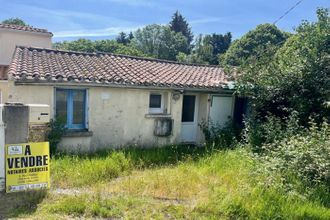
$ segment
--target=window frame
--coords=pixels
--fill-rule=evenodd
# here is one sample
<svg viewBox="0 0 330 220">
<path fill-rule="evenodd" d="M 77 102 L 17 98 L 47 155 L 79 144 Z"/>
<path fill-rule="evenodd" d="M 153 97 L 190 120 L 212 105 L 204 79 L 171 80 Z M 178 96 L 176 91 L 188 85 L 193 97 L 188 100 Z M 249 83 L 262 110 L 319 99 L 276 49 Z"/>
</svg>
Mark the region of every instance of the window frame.
<svg viewBox="0 0 330 220">
<path fill-rule="evenodd" d="M 149 114 L 164 114 L 164 95 L 163 93 L 155 92 L 150 92 L 149 95 L 149 104 L 148 102 L 149 110 Z M 150 107 L 151 95 L 157 95 L 159 96 L 160 94 L 161 98 L 161 104 L 160 108 L 154 108 Z"/>
<path fill-rule="evenodd" d="M 65 127 L 69 130 L 84 130 L 88 129 L 88 90 L 86 89 L 82 89 L 64 88 L 55 88 L 55 93 L 54 100 L 55 104 L 54 115 L 56 119 L 56 111 L 57 107 L 56 98 L 56 92 L 59 91 L 63 91 L 67 93 L 67 115 Z M 73 95 L 75 91 L 79 91 L 84 93 L 84 101 L 83 103 L 84 107 L 84 119 L 83 123 L 79 124 L 73 124 Z"/>
</svg>

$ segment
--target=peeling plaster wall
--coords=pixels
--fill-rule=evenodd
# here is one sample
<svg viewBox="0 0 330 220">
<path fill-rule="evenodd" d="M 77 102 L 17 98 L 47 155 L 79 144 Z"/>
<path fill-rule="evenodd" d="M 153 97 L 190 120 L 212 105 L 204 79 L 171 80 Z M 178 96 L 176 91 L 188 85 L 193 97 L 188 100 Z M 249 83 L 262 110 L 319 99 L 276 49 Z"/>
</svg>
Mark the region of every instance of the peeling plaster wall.
<svg viewBox="0 0 330 220">
<path fill-rule="evenodd" d="M 137 146 L 154 147 L 178 143 L 181 143 L 181 119 L 183 95 L 181 94 L 178 100 L 173 99 L 172 96 L 174 91 L 170 90 L 161 90 L 160 92 L 167 93 L 167 105 L 168 113 L 173 120 L 172 133 L 169 137 L 158 137 L 154 136 L 154 117 L 148 115 L 149 107 L 149 93 L 156 90 L 99 87 L 87 87 L 88 105 L 88 122 L 89 128 L 88 130 L 92 132 L 92 136 L 63 137 L 61 142 L 59 148 L 63 150 L 74 151 L 92 151 L 105 148 L 114 148 L 132 146 Z M 54 115 L 54 96 L 55 86 L 29 85 L 15 85 L 12 81 L 8 81 L 8 102 L 21 102 L 25 104 L 46 104 L 51 106 L 50 110 L 52 118 Z M 209 95 L 205 93 L 199 93 L 198 123 L 208 118 L 209 104 Z M 203 143 L 204 139 L 203 134 L 198 127 L 197 137 L 198 143 Z M 62 88 L 83 88 L 82 87 L 59 87 Z"/>
<path fill-rule="evenodd" d="M 172 98 L 173 90 L 161 90 L 160 92 L 167 93 L 167 100 L 164 100 L 167 104 L 168 113 L 173 120 L 172 133 L 169 137 L 158 137 L 154 136 L 154 123 L 155 118 L 148 115 L 149 107 L 149 93 L 155 90 L 99 87 L 90 87 L 85 89 L 87 89 L 89 110 L 88 111 L 89 131 L 92 131 L 92 136 L 68 137 L 63 137 L 61 142 L 59 148 L 64 150 L 83 151 L 91 151 L 104 148 L 115 148 L 127 146 L 137 146 L 154 147 L 176 143 L 180 143 L 181 139 L 181 119 L 183 94 L 177 101 Z M 8 81 L 8 102 L 21 102 L 27 104 L 46 104 L 51 106 L 51 116 L 54 116 L 54 92 L 55 90 L 53 86 L 32 85 L 15 85 L 12 81 Z M 207 118 L 207 107 L 207 94 L 201 94 L 200 109 L 198 118 Z M 81 87 L 60 87 L 63 88 L 83 88 Z M 197 139 L 202 141 L 202 138 Z"/>
<path fill-rule="evenodd" d="M 135 89 L 120 89 L 98 88 L 91 88 L 89 91 L 89 128 L 94 133 L 90 144 L 95 148 L 102 148 L 109 147 L 113 148 L 125 146 L 157 146 L 166 145 L 180 141 L 180 130 L 181 114 L 182 96 L 179 100 L 175 101 L 171 98 L 168 100 L 170 104 L 169 113 L 174 121 L 172 135 L 165 137 L 158 137 L 154 136 L 154 118 L 148 117 L 149 105 L 149 90 Z M 171 97 L 171 91 L 165 91 Z"/>
</svg>

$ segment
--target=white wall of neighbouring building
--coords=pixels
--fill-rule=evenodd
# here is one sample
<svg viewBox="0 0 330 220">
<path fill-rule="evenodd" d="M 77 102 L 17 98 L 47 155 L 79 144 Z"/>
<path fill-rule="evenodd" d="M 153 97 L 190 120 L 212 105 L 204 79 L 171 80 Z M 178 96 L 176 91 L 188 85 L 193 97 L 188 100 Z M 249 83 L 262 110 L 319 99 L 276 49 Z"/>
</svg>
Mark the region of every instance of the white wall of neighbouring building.
<svg viewBox="0 0 330 220">
<path fill-rule="evenodd" d="M 46 48 L 50 49 L 52 47 L 52 43 L 51 39 L 52 35 L 49 33 L 39 33 L 26 31 L 22 31 L 7 29 L 0 29 L 0 65 L 9 65 L 11 62 L 14 51 L 17 45 L 18 46 L 22 46 L 35 47 Z"/>
</svg>

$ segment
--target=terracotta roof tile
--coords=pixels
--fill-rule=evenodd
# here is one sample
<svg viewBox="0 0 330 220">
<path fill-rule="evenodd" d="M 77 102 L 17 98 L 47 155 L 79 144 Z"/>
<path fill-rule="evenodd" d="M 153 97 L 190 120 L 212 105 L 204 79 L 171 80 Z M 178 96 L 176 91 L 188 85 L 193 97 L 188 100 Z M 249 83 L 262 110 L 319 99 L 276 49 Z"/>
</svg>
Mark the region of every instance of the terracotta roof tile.
<svg viewBox="0 0 330 220">
<path fill-rule="evenodd" d="M 9 75 L 15 80 L 21 82 L 48 82 L 53 83 L 60 82 L 81 83 L 110 84 L 132 86 L 149 86 L 175 88 L 201 88 L 216 89 L 223 88 L 230 80 L 221 67 L 213 66 L 186 64 L 170 61 L 104 53 L 86 53 L 45 49 L 39 48 L 17 47 L 15 51 L 14 57 L 9 69 Z"/>
<path fill-rule="evenodd" d="M 47 30 L 45 29 L 35 28 L 31 26 L 25 26 L 9 24 L 4 24 L 0 23 L 0 29 L 8 29 L 12 30 L 21 31 L 33 32 L 49 34 L 52 36 L 53 34 Z"/>
</svg>

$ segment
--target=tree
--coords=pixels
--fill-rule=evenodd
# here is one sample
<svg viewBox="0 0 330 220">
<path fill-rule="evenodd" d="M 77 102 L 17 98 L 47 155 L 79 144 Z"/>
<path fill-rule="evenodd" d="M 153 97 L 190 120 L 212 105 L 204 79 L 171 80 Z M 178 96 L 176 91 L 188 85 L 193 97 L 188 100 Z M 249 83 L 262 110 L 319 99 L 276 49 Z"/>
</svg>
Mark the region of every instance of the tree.
<svg viewBox="0 0 330 220">
<path fill-rule="evenodd" d="M 177 11 L 176 11 L 172 17 L 172 19 L 169 24 L 171 30 L 177 33 L 180 33 L 187 38 L 187 41 L 189 45 L 190 45 L 193 40 L 194 37 L 190 27 L 188 23 L 182 15 Z"/>
<path fill-rule="evenodd" d="M 235 66 L 246 65 L 250 64 L 254 62 L 262 56 L 265 58 L 266 56 L 271 58 L 276 52 L 285 42 L 289 35 L 289 34 L 278 29 L 275 25 L 268 24 L 257 25 L 256 29 L 250 31 L 239 39 L 234 41 L 224 55 L 220 57 L 220 63 L 223 65 L 230 65 Z"/>
<path fill-rule="evenodd" d="M 179 52 L 187 53 L 189 49 L 189 46 L 186 38 L 181 33 L 177 33 L 173 31 L 167 26 L 154 24 L 155 25 L 148 25 L 141 29 L 139 29 L 135 32 L 134 37 L 132 44 L 138 49 L 149 56 L 161 59 L 176 60 L 176 56 L 177 56 Z"/>
<path fill-rule="evenodd" d="M 186 54 L 181 52 L 180 51 L 176 57 L 176 60 L 179 62 L 185 63 L 196 64 L 209 64 L 199 58 L 196 53 Z"/>
<path fill-rule="evenodd" d="M 256 117 L 262 120 L 270 114 L 284 120 L 293 112 L 298 116 L 299 120 L 302 125 L 307 125 L 310 116 L 320 122 L 324 117 L 330 120 L 330 110 L 325 104 L 328 98 L 330 85 L 330 63 L 329 59 L 330 49 L 330 24 L 329 9 L 318 9 L 317 14 L 318 18 L 317 22 L 312 23 L 308 22 L 303 22 L 296 30 L 296 34 L 292 35 L 270 60 L 267 54 L 262 55 L 253 65 L 244 67 L 242 76 L 238 88 L 244 95 L 249 95 Z"/>
<path fill-rule="evenodd" d="M 231 39 L 232 37 L 230 32 L 229 32 L 224 35 L 220 34 L 205 35 L 196 46 L 196 52 L 199 57 L 201 57 L 201 60 L 203 60 L 210 64 L 217 65 L 219 64 L 219 55 L 220 55 L 226 52 L 229 47 L 231 43 Z"/>
<path fill-rule="evenodd" d="M 25 23 L 22 19 L 18 18 L 10 18 L 5 20 L 4 20 L 0 23 L 5 24 L 10 24 L 23 26 L 27 26 L 29 25 Z"/>
<path fill-rule="evenodd" d="M 232 37 L 230 32 L 227 33 L 223 35 L 214 33 L 210 35 L 199 35 L 196 39 L 195 43 L 194 48 L 191 54 L 185 55 L 185 57 L 182 53 L 178 58 L 178 60 L 179 60 L 190 63 L 196 63 L 207 64 L 218 65 L 219 63 L 219 57 L 220 55 L 225 53 L 229 47 L 231 43 L 231 39 Z"/>
<path fill-rule="evenodd" d="M 131 41 L 134 37 L 133 33 L 131 31 L 128 36 L 129 41 L 131 42 Z"/>
<path fill-rule="evenodd" d="M 53 48 L 55 49 L 66 50 L 74 51 L 87 52 L 103 52 L 119 54 L 137 56 L 145 56 L 143 53 L 130 44 L 125 45 L 117 42 L 118 41 L 112 40 L 99 40 L 93 41 L 86 39 L 77 39 L 79 40 L 71 41 L 57 42 L 53 44 Z"/>
<path fill-rule="evenodd" d="M 232 36 L 230 32 L 227 33 L 223 35 L 221 34 L 217 34 L 213 33 L 212 35 L 206 35 L 204 42 L 206 43 L 211 45 L 213 50 L 212 53 L 215 55 L 217 55 L 225 53 L 228 49 L 231 43 Z M 213 61 L 216 62 L 218 61 Z"/>
<path fill-rule="evenodd" d="M 132 37 L 131 32 L 128 36 L 126 33 L 122 32 L 120 32 L 116 39 L 117 42 L 122 44 L 126 45 L 131 42 Z"/>
<path fill-rule="evenodd" d="M 80 38 L 82 39 L 80 39 L 73 41 L 66 41 L 54 43 L 53 46 L 54 49 L 67 50 L 71 51 L 90 52 L 94 52 L 96 51 L 94 42 L 88 39 Z"/>
</svg>

